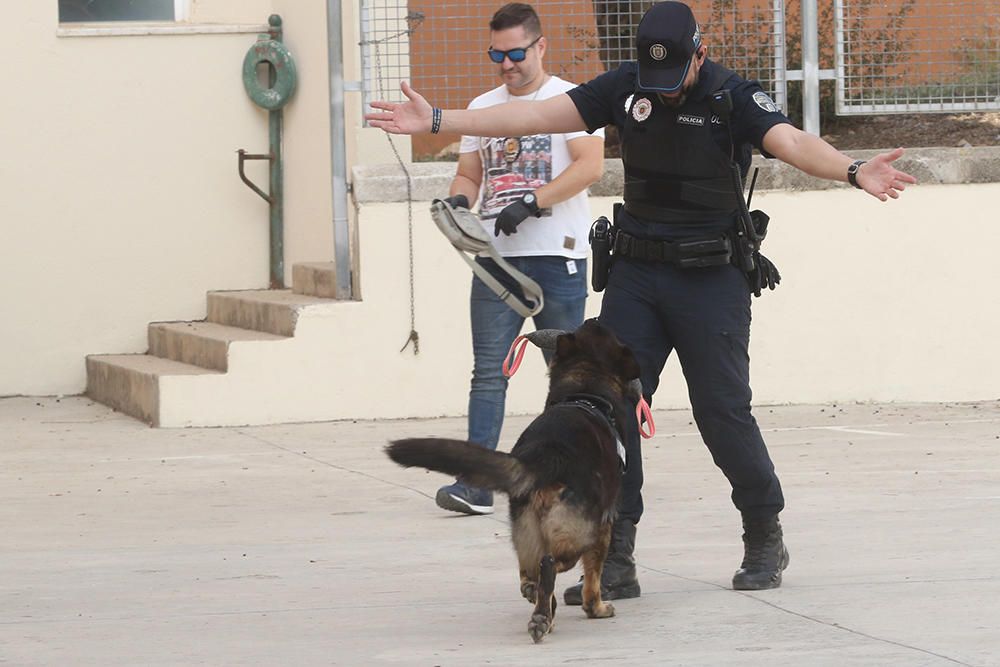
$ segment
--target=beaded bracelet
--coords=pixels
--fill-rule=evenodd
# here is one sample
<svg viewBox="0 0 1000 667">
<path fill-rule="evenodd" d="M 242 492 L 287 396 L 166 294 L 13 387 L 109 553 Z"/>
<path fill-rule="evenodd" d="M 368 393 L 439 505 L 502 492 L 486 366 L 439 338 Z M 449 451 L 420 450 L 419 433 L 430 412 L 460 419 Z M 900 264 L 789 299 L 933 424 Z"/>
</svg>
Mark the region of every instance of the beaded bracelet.
<svg viewBox="0 0 1000 667">
<path fill-rule="evenodd" d="M 442 109 L 438 108 L 433 108 L 432 113 L 432 120 L 431 133 L 435 134 L 439 133 L 441 125 L 442 117 Z"/>
</svg>

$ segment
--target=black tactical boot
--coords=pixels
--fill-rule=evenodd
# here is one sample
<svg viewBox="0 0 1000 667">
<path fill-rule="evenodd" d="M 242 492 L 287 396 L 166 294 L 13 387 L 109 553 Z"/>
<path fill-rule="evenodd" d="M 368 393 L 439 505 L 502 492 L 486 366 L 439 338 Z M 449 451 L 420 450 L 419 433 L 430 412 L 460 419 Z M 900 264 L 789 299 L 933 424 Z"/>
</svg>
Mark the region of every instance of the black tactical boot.
<svg viewBox="0 0 1000 667">
<path fill-rule="evenodd" d="M 753 519 L 743 517 L 745 554 L 740 568 L 733 576 L 733 589 L 738 590 L 761 590 L 781 587 L 782 571 L 789 565 L 789 554 L 783 543 L 781 526 L 776 515 L 765 519 Z"/>
<path fill-rule="evenodd" d="M 609 552 L 603 568 L 601 580 L 601 600 L 613 600 L 639 597 L 640 591 L 633 554 L 636 536 L 636 524 L 629 520 L 619 519 L 613 525 Z M 567 605 L 582 606 L 583 586 L 582 576 L 580 582 L 564 591 L 564 600 Z"/>
</svg>

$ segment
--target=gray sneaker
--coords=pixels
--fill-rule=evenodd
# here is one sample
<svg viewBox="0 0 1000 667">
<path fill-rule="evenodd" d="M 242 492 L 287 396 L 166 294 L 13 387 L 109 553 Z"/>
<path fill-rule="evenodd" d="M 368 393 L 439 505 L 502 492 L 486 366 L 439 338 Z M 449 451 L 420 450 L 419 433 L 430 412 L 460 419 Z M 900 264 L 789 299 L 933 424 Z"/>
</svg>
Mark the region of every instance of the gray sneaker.
<svg viewBox="0 0 1000 667">
<path fill-rule="evenodd" d="M 474 515 L 483 515 L 493 513 L 493 491 L 469 487 L 457 481 L 455 483 L 439 488 L 435 499 L 438 506 L 446 510 Z"/>
</svg>

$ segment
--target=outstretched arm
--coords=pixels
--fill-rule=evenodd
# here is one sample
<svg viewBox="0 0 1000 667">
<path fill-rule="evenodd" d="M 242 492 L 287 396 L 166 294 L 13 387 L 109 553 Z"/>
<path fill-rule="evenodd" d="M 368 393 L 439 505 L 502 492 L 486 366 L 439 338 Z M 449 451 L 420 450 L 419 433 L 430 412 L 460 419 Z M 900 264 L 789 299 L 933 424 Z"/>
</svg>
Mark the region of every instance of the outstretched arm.
<svg viewBox="0 0 1000 667">
<path fill-rule="evenodd" d="M 764 149 L 773 156 L 813 176 L 847 183 L 847 170 L 853 159 L 835 148 L 821 138 L 805 132 L 788 124 L 779 124 L 771 128 L 764 136 L 762 143 Z M 896 199 L 908 184 L 916 184 L 916 178 L 893 167 L 892 163 L 904 154 L 903 148 L 898 148 L 892 151 L 880 154 L 867 161 L 860 169 L 856 176 L 857 182 L 864 190 L 882 201 L 892 198 Z"/>
<path fill-rule="evenodd" d="M 553 180 L 537 190 L 538 205 L 542 208 L 549 208 L 553 205 L 567 200 L 584 190 L 599 179 L 603 175 L 604 159 L 604 140 L 602 136 L 586 136 L 573 139 L 567 142 L 571 163 Z"/>
<path fill-rule="evenodd" d="M 443 110 L 440 131 L 473 136 L 503 137 L 547 133 L 565 133 L 587 130 L 586 126 L 575 105 L 565 93 L 542 101 L 525 104 L 521 102 L 510 102 L 481 109 L 469 110 Z M 401 88 L 408 101 L 400 103 L 377 101 L 371 103 L 372 108 L 378 110 L 365 114 L 365 119 L 373 126 L 394 134 L 415 134 L 431 132 L 433 113 L 431 105 L 404 81 Z"/>
</svg>

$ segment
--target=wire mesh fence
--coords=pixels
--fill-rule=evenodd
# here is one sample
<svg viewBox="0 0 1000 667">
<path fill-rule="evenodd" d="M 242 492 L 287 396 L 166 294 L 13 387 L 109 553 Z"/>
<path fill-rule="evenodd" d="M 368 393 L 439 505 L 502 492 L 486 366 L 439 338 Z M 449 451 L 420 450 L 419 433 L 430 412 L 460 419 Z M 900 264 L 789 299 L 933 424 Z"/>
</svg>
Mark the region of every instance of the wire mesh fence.
<svg viewBox="0 0 1000 667">
<path fill-rule="evenodd" d="M 489 20 L 502 3 L 498 0 L 445 0 L 438 2 L 391 0 L 363 0 L 361 10 L 363 92 L 365 105 L 374 98 L 401 101 L 400 82 L 406 79 L 435 106 L 445 108 L 463 108 L 476 96 L 498 85 L 498 67 L 488 60 Z M 633 33 L 651 0 L 548 0 L 535 3 L 548 44 L 545 60 L 545 70 L 572 82 L 583 82 L 635 58 Z M 786 103 L 784 0 L 697 0 L 689 3 L 699 21 L 709 57 L 749 78 L 758 79 L 782 109 Z M 417 157 L 433 155 L 456 140 L 451 136 L 414 137 L 414 152 Z"/>
<path fill-rule="evenodd" d="M 834 63 L 837 114 L 843 115 L 894 113 L 1000 110 L 1000 2 L 996 0 L 819 0 L 821 60 Z M 485 57 L 489 41 L 488 21 L 502 0 L 361 0 L 363 92 L 365 105 L 374 98 L 400 100 L 399 83 L 406 79 L 435 106 L 457 109 L 498 83 L 496 67 Z M 757 79 L 786 113 L 789 105 L 788 67 L 801 67 L 797 4 L 779 0 L 694 0 L 689 3 L 698 18 L 710 57 L 750 79 Z M 652 0 L 548 0 L 535 3 L 549 45 L 545 61 L 546 70 L 572 82 L 582 82 L 634 58 L 634 30 Z M 434 156 L 456 140 L 454 136 L 415 137 L 415 157 Z M 800 90 L 792 89 L 793 106 Z"/>
<path fill-rule="evenodd" d="M 835 0 L 837 113 L 843 115 L 860 114 L 1000 110 L 1000 3 L 995 0 L 903 0 L 882 1 L 868 0 Z"/>
</svg>

